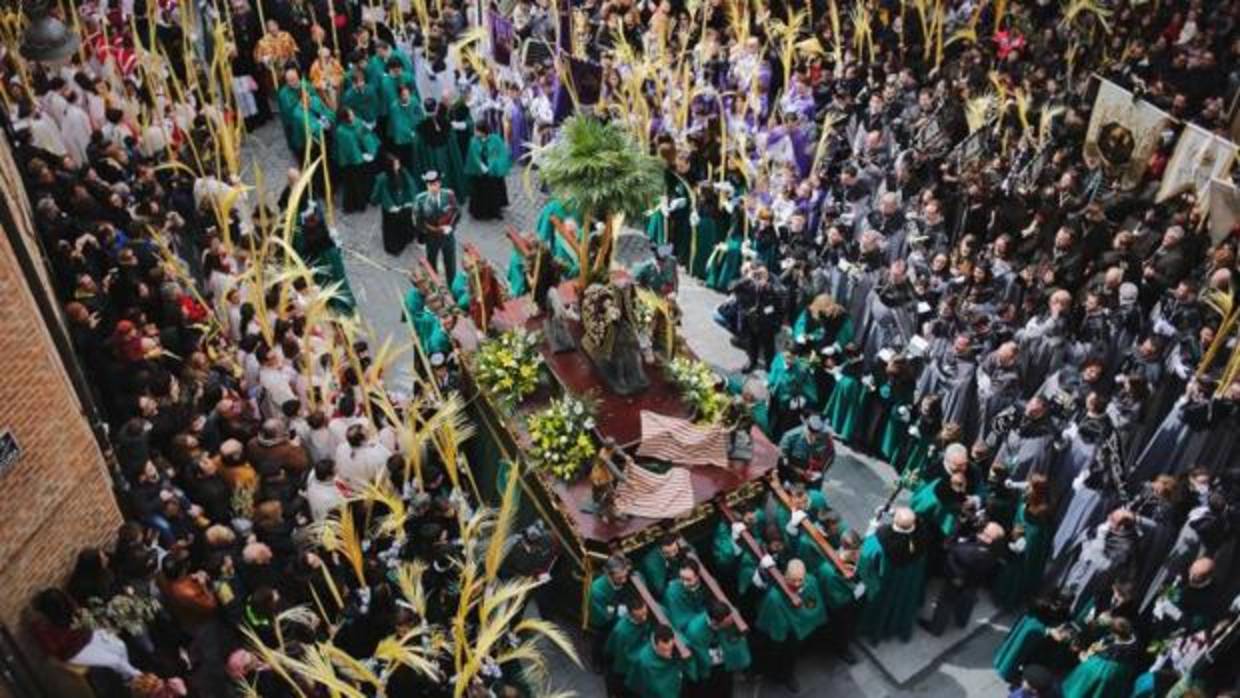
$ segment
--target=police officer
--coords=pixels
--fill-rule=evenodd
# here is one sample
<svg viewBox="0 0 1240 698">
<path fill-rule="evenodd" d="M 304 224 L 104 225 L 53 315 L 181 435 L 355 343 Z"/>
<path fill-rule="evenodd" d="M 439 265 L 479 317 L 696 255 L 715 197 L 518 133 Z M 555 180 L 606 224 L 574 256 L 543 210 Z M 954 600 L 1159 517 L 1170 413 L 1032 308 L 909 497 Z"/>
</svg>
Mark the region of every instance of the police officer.
<svg viewBox="0 0 1240 698">
<path fill-rule="evenodd" d="M 441 255 L 443 260 L 443 283 L 450 287 L 455 278 L 456 268 L 456 241 L 454 231 L 455 225 L 459 219 L 460 213 L 455 193 L 451 190 L 443 188 L 439 173 L 433 169 L 424 174 L 423 179 L 426 185 L 426 191 L 418 194 L 414 201 L 414 218 L 420 235 L 426 246 L 427 259 L 431 267 L 435 268 Z"/>
</svg>

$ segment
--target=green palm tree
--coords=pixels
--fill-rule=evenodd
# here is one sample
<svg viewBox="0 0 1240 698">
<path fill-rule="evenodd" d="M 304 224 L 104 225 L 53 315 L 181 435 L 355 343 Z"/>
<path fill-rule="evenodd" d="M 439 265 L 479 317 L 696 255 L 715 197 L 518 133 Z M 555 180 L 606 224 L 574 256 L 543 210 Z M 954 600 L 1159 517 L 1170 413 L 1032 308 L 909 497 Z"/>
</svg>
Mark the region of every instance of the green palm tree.
<svg viewBox="0 0 1240 698">
<path fill-rule="evenodd" d="M 593 279 L 607 272 L 616 224 L 619 216 L 640 219 L 664 191 L 663 162 L 647 153 L 625 129 L 613 123 L 605 123 L 589 116 L 572 116 L 564 123 L 558 139 L 535 153 L 534 158 L 542 180 L 556 198 L 582 215 L 583 232 L 576 241 L 568 241 L 577 248 L 583 289 Z M 595 220 L 604 221 L 604 232 L 591 260 L 588 234 Z"/>
</svg>

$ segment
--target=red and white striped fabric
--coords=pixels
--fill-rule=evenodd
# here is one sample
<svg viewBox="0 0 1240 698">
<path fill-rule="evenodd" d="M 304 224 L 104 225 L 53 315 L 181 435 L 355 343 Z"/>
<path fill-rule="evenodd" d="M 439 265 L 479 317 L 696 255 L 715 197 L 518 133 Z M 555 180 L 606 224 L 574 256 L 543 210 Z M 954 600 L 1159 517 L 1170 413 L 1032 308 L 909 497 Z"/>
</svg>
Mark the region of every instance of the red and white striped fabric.
<svg viewBox="0 0 1240 698">
<path fill-rule="evenodd" d="M 724 468 L 728 468 L 728 434 L 721 427 L 696 425 L 689 421 L 648 411 L 641 411 L 641 427 L 642 439 L 637 451 L 639 456 L 678 465 L 711 465 Z"/>
<path fill-rule="evenodd" d="M 685 468 L 674 467 L 660 475 L 634 464 L 625 469 L 625 479 L 618 484 L 616 491 L 616 507 L 619 512 L 630 516 L 657 519 L 672 518 L 687 514 L 695 505 L 690 472 Z"/>
</svg>

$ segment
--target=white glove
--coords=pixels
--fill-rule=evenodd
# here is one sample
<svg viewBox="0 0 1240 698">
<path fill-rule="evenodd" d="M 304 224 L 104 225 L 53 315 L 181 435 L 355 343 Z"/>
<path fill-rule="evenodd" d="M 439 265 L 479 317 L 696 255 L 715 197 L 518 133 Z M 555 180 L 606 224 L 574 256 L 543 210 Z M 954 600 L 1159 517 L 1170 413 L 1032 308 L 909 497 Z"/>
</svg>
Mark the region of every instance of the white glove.
<svg viewBox="0 0 1240 698">
<path fill-rule="evenodd" d="M 746 525 L 742 522 L 738 521 L 731 524 L 731 537 L 733 542 L 737 541 L 746 529 Z"/>
<path fill-rule="evenodd" d="M 1154 333 L 1163 336 L 1173 336 L 1177 334 L 1175 327 L 1165 320 L 1161 318 L 1155 321 L 1153 328 Z"/>
<path fill-rule="evenodd" d="M 364 162 L 372 162 L 374 159 L 374 155 L 370 153 L 364 153 L 362 157 L 363 157 Z"/>
<path fill-rule="evenodd" d="M 964 500 L 968 503 L 975 508 L 981 508 L 981 498 L 977 495 L 970 495 Z"/>
<path fill-rule="evenodd" d="M 789 521 L 785 528 L 786 532 L 790 535 L 796 535 L 798 529 L 801 523 L 806 520 L 807 514 L 801 510 L 794 510 L 791 514 Z"/>
<path fill-rule="evenodd" d="M 754 571 L 751 581 L 755 587 L 763 589 L 767 586 L 766 582 L 763 578 L 760 569 Z"/>
<path fill-rule="evenodd" d="M 483 174 L 489 174 L 489 166 L 485 165 L 482 165 L 481 167 Z"/>
<path fill-rule="evenodd" d="M 854 599 L 860 599 L 864 597 L 866 590 L 866 586 L 864 582 L 858 582 L 853 589 L 853 593 Z"/>
<path fill-rule="evenodd" d="M 690 214 L 690 222 L 692 226 L 696 227 L 700 223 L 701 219 L 700 215 L 695 211 Z"/>
<path fill-rule="evenodd" d="M 877 531 L 880 526 L 880 519 L 876 516 L 869 521 L 867 525 L 866 532 L 864 537 L 868 537 L 872 535 Z"/>
<path fill-rule="evenodd" d="M 761 569 L 768 569 L 772 568 L 776 566 L 776 562 L 774 558 L 769 554 L 765 554 L 761 559 L 759 563 Z"/>
<path fill-rule="evenodd" d="M 915 438 L 920 438 L 921 434 L 919 427 L 913 424 L 908 430 L 908 434 Z"/>
<path fill-rule="evenodd" d="M 388 213 L 396 213 L 400 211 L 402 207 L 398 206 L 393 206 L 395 207 L 389 207 L 387 210 Z"/>
<path fill-rule="evenodd" d="M 899 419 L 906 422 L 910 421 L 911 417 L 911 411 L 908 406 L 901 406 L 897 408 L 896 413 Z"/>
<path fill-rule="evenodd" d="M 1009 550 L 1015 554 L 1020 554 L 1024 552 L 1027 546 L 1027 540 L 1024 536 L 1008 544 Z"/>
<path fill-rule="evenodd" d="M 628 616 L 629 611 L 625 605 L 621 604 L 616 607 L 616 614 L 618 618 L 623 618 Z"/>
<path fill-rule="evenodd" d="M 467 123 L 463 121 L 452 121 L 451 126 L 454 130 L 461 131 L 466 129 Z"/>
<path fill-rule="evenodd" d="M 676 211 L 681 209 L 685 207 L 688 201 L 683 197 L 678 197 L 669 201 L 669 211 Z"/>
</svg>

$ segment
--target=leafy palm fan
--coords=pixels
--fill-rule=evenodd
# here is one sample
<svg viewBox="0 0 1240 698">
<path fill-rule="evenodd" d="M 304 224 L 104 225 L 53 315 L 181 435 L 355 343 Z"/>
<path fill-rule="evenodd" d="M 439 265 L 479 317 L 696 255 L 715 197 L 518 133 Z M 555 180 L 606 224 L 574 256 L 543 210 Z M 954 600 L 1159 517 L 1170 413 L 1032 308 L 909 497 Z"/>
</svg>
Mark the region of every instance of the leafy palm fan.
<svg viewBox="0 0 1240 698">
<path fill-rule="evenodd" d="M 423 633 L 415 631 L 401 637 L 390 636 L 380 641 L 374 653 L 374 658 L 385 664 L 383 675 L 385 680 L 398 668 L 402 666 L 413 670 L 418 673 L 436 680 L 440 679 L 440 673 L 437 665 L 420 644 L 411 641 L 421 637 Z"/>
<path fill-rule="evenodd" d="M 1205 373 L 1214 362 L 1220 352 L 1226 345 L 1231 334 L 1240 318 L 1240 309 L 1236 305 L 1233 293 L 1211 289 L 1202 295 L 1205 304 L 1220 315 L 1221 321 L 1213 339 L 1199 363 L 1195 375 L 1199 377 Z M 1234 353 L 1228 363 L 1228 368 L 1237 359 Z M 1220 390 L 1224 387 L 1226 383 L 1220 383 Z"/>
<path fill-rule="evenodd" d="M 1090 16 L 1094 17 L 1105 33 L 1110 34 L 1110 27 L 1107 20 L 1113 12 L 1097 0 L 1070 0 L 1064 10 L 1062 23 L 1069 28 L 1076 23 L 1078 19 Z"/>
<path fill-rule="evenodd" d="M 965 116 L 969 131 L 973 133 L 984 127 L 996 102 L 996 97 L 991 91 L 968 100 L 965 106 Z"/>
<path fill-rule="evenodd" d="M 368 483 L 352 499 L 370 504 L 379 503 L 388 510 L 375 528 L 376 533 L 381 536 L 393 536 L 398 542 L 404 540 L 404 526 L 409 514 L 404 501 L 387 479 Z"/>
<path fill-rule="evenodd" d="M 514 523 L 517 511 L 515 498 L 518 491 L 519 478 L 516 473 L 510 473 L 503 492 L 500 507 L 497 513 L 485 554 L 484 571 L 488 579 L 494 579 L 498 578 L 500 567 L 507 550 L 508 539 Z"/>
<path fill-rule="evenodd" d="M 863 51 L 867 51 L 871 61 L 873 61 L 874 53 L 870 9 L 867 2 L 863 0 L 857 0 L 850 13 L 853 29 L 853 49 L 857 56 L 861 56 Z"/>
<path fill-rule="evenodd" d="M 545 655 L 537 643 L 544 638 L 566 653 L 576 663 L 580 663 L 571 642 L 556 626 L 539 619 L 520 619 L 526 599 L 539 584 L 533 579 L 498 581 L 498 570 L 507 551 L 506 542 L 516 511 L 516 490 L 518 477 L 510 477 L 498 511 L 480 511 L 462 524 L 463 555 L 461 559 L 459 604 L 452 623 L 452 639 L 456 671 L 455 698 L 462 698 L 488 659 L 500 664 L 511 659 L 520 659 L 537 668 L 545 668 Z M 504 641 L 508 637 L 516 638 L 515 647 L 509 648 Z M 483 546 L 483 537 L 489 535 L 488 543 Z"/>
<path fill-rule="evenodd" d="M 1040 113 L 1037 140 L 1037 145 L 1041 147 L 1045 146 L 1048 142 L 1050 138 L 1054 120 L 1057 116 L 1064 112 L 1065 108 L 1061 106 L 1054 106 L 1044 105 Z"/>
<path fill-rule="evenodd" d="M 640 217 L 661 194 L 664 186 L 663 163 L 640 148 L 630 133 L 614 124 L 606 124 L 592 117 L 576 115 L 566 121 L 557 140 L 535 152 L 534 157 L 542 179 L 554 195 L 570 208 L 582 212 L 587 232 L 592 221 L 601 220 L 608 226 L 602 247 L 606 247 L 612 217 L 620 213 L 635 218 Z M 589 268 L 602 266 L 581 260 L 582 282 L 588 282 Z"/>
<path fill-rule="evenodd" d="M 787 21 L 776 19 L 769 22 L 770 27 L 769 33 L 773 40 L 778 41 L 780 61 L 783 67 L 785 85 L 789 84 L 795 58 L 797 45 L 803 29 L 807 22 L 805 11 L 789 12 Z"/>
<path fill-rule="evenodd" d="M 425 617 L 427 608 L 425 589 L 422 581 L 427 565 L 420 561 L 401 563 L 396 569 L 396 576 L 397 586 L 404 599 L 420 617 Z"/>
<path fill-rule="evenodd" d="M 459 487 L 460 473 L 462 463 L 460 449 L 461 445 L 474 435 L 475 427 L 465 412 L 463 400 L 458 393 L 453 393 L 440 403 L 439 409 L 427 424 L 430 434 L 431 441 L 434 445 L 449 478 L 455 487 Z"/>
</svg>

